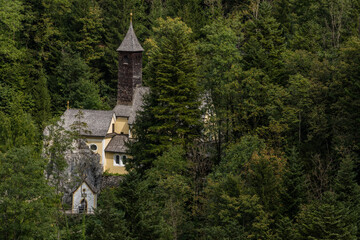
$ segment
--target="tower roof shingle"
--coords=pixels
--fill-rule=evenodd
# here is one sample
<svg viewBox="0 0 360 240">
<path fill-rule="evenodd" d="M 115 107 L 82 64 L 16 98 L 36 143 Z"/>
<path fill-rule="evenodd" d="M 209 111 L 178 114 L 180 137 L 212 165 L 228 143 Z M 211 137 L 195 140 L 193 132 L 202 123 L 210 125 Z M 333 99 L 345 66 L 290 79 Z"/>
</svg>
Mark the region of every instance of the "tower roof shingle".
<svg viewBox="0 0 360 240">
<path fill-rule="evenodd" d="M 124 39 L 121 44 L 118 48 L 117 51 L 120 52 L 143 52 L 144 50 L 138 40 L 135 34 L 132 24 L 132 22 L 130 22 L 130 25 L 127 33 Z"/>
</svg>

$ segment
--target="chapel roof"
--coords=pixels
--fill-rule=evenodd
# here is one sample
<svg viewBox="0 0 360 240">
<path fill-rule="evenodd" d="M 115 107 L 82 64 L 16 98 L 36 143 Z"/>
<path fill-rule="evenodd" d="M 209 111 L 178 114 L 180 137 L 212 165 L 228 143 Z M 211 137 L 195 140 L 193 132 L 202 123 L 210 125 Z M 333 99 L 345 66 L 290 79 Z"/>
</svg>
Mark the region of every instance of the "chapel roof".
<svg viewBox="0 0 360 240">
<path fill-rule="evenodd" d="M 138 40 L 134 31 L 131 20 L 130 22 L 130 25 L 127 33 L 124 39 L 121 44 L 118 48 L 117 51 L 120 52 L 143 52 L 144 50 Z"/>
<path fill-rule="evenodd" d="M 89 182 L 87 178 L 86 179 L 82 181 L 80 185 L 74 187 L 71 191 L 72 194 L 78 190 L 82 185 L 84 183 L 88 186 L 91 191 L 95 194 L 99 191 Z"/>
<path fill-rule="evenodd" d="M 129 117 L 131 114 L 132 109 L 132 105 L 126 105 L 118 104 L 118 106 L 117 104 L 113 110 L 117 118 L 118 117 Z"/>
<path fill-rule="evenodd" d="M 85 131 L 81 131 L 80 135 L 86 136 L 105 137 L 109 129 L 114 113 L 113 111 L 94 110 L 76 109 L 67 109 L 64 113 L 61 119 L 64 121 L 63 127 L 67 130 L 71 130 L 72 126 L 78 121 L 85 123 L 86 127 Z M 81 111 L 82 115 L 79 120 L 79 113 Z"/>
<path fill-rule="evenodd" d="M 122 135 L 117 135 L 113 137 L 107 146 L 105 150 L 107 152 L 124 153 L 126 153 L 128 149 L 126 146 L 126 142 L 128 139 L 128 135 L 126 135 L 120 134 Z"/>
</svg>

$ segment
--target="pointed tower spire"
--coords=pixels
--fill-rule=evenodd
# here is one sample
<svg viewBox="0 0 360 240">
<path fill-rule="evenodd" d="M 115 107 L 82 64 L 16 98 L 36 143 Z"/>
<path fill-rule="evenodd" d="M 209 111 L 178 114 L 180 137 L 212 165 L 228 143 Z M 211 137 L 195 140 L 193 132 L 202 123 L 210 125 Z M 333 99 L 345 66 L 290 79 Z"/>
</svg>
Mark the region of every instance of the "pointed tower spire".
<svg viewBox="0 0 360 240">
<path fill-rule="evenodd" d="M 127 33 L 124 39 L 121 44 L 118 48 L 117 51 L 119 52 L 123 51 L 124 52 L 143 52 L 144 50 L 138 40 L 134 31 L 132 23 L 132 13 L 130 13 L 130 25 Z"/>
<path fill-rule="evenodd" d="M 119 53 L 118 78 L 118 85 L 117 104 L 127 105 L 131 105 L 133 96 L 134 89 L 137 86 L 142 84 L 142 53 L 144 50 L 138 40 L 135 34 L 132 23 L 132 12 L 130 15 L 130 25 L 126 35 L 124 39 L 116 51 Z"/>
</svg>

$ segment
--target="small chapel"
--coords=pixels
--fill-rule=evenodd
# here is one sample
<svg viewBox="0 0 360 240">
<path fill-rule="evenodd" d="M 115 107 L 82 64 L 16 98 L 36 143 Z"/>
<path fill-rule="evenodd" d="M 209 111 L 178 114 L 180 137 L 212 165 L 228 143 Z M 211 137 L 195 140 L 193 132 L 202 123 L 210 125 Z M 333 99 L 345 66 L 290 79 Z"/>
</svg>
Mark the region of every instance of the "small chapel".
<svg viewBox="0 0 360 240">
<path fill-rule="evenodd" d="M 71 126 L 78 120 L 78 116 L 81 115 L 81 122 L 86 123 L 86 129 L 80 133 L 85 139 L 86 143 L 91 151 L 100 155 L 100 162 L 104 172 L 119 174 L 126 174 L 124 161 L 128 156 L 126 155 L 127 149 L 125 143 L 132 138 L 132 126 L 135 120 L 137 111 L 141 109 L 143 101 L 143 96 L 150 90 L 146 87 L 142 86 L 142 54 L 144 50 L 138 40 L 133 29 L 132 21 L 130 21 L 130 25 L 126 35 L 119 47 L 117 48 L 118 56 L 118 75 L 117 98 L 117 103 L 113 110 L 109 111 L 98 110 L 72 109 L 68 108 L 61 117 L 65 129 L 70 130 Z"/>
</svg>

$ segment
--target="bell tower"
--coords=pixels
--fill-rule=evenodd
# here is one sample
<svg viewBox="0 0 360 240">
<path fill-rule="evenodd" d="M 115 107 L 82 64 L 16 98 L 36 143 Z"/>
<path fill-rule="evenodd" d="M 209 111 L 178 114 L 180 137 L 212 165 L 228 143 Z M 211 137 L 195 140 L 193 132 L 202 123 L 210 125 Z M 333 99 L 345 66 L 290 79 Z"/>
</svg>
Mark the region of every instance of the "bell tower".
<svg viewBox="0 0 360 240">
<path fill-rule="evenodd" d="M 142 53 L 144 50 L 140 44 L 135 34 L 132 24 L 132 12 L 131 14 L 130 25 L 127 33 L 124 39 L 121 44 L 116 51 L 119 53 L 118 78 L 118 85 L 117 100 L 117 104 L 126 105 L 131 105 L 133 96 L 134 88 L 138 85 L 142 85 Z"/>
</svg>

